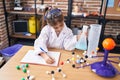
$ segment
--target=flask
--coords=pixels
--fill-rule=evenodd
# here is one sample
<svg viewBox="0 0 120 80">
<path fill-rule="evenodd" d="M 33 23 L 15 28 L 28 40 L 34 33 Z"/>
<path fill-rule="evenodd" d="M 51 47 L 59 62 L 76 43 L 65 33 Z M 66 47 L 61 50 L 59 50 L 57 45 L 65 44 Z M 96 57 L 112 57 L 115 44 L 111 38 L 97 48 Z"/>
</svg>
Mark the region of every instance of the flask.
<svg viewBox="0 0 120 80">
<path fill-rule="evenodd" d="M 76 44 L 76 48 L 82 50 L 87 50 L 87 36 L 86 35 L 88 27 L 87 25 L 83 25 L 82 33 L 81 34 L 80 38 Z"/>
</svg>

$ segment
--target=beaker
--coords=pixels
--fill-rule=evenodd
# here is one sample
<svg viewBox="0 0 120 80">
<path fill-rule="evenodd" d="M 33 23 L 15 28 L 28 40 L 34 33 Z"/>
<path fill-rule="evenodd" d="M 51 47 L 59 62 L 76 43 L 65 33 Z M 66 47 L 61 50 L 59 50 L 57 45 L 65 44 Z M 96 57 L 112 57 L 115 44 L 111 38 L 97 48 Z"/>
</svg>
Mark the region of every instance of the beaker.
<svg viewBox="0 0 120 80">
<path fill-rule="evenodd" d="M 82 33 L 81 34 L 80 38 L 76 44 L 75 48 L 76 47 L 78 49 L 83 50 L 87 50 L 87 35 L 86 35 L 88 27 L 87 25 L 83 25 Z"/>
<path fill-rule="evenodd" d="M 91 23 L 89 32 L 88 37 L 88 47 L 87 54 L 89 57 L 94 56 L 98 55 L 97 54 L 97 49 L 95 48 L 98 48 L 99 38 L 100 38 L 101 28 L 102 26 L 99 24 L 92 24 Z"/>
</svg>

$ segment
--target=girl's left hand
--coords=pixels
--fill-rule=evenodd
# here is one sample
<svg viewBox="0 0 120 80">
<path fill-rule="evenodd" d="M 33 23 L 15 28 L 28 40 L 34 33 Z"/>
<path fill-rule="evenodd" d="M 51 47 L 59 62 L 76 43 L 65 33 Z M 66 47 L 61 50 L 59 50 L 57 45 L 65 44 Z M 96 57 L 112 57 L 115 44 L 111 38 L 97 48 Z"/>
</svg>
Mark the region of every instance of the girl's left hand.
<svg viewBox="0 0 120 80">
<path fill-rule="evenodd" d="M 88 36 L 88 32 L 84 33 L 80 32 L 77 36 L 77 42 L 79 40 L 81 35 L 84 34 L 87 38 Z"/>
</svg>

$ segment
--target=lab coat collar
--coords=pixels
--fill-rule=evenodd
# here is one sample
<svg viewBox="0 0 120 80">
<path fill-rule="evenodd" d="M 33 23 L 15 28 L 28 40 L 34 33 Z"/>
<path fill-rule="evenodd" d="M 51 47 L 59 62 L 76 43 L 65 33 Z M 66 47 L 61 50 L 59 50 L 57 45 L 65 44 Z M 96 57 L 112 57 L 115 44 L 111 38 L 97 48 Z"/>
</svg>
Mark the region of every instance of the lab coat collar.
<svg viewBox="0 0 120 80">
<path fill-rule="evenodd" d="M 53 27 L 49 25 L 51 30 L 50 30 L 52 35 L 57 38 L 59 38 L 61 36 L 65 35 L 65 34 L 67 31 L 67 27 L 65 23 L 64 22 L 64 26 L 62 30 L 59 35 L 58 37 Z"/>
</svg>

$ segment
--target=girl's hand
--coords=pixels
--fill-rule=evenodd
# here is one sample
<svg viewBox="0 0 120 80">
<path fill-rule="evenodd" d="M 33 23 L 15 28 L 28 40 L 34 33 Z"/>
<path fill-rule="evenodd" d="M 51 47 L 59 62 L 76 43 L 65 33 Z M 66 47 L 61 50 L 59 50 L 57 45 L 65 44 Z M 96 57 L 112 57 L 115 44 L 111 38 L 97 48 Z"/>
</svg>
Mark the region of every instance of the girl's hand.
<svg viewBox="0 0 120 80">
<path fill-rule="evenodd" d="M 43 57 L 46 62 L 46 63 L 51 64 L 53 64 L 55 62 L 54 59 L 49 56 L 45 53 L 40 53 L 40 56 Z"/>
<path fill-rule="evenodd" d="M 80 38 L 81 34 L 82 34 L 84 33 L 80 32 L 77 36 L 77 42 Z M 84 34 L 87 38 L 88 36 L 88 32 L 87 32 L 85 33 Z"/>
</svg>

